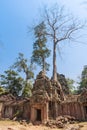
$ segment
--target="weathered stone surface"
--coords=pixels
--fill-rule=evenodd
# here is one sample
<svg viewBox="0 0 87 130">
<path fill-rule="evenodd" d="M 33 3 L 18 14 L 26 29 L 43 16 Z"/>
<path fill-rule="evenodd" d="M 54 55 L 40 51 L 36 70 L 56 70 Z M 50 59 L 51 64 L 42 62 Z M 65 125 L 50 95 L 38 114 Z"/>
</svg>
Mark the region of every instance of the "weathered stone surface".
<svg viewBox="0 0 87 130">
<path fill-rule="evenodd" d="M 32 96 L 31 98 L 27 98 L 15 97 L 8 93 L 4 95 L 0 95 L 0 118 L 4 117 L 3 118 L 3 119 L 7 118 L 12 119 L 24 119 L 29 120 L 32 122 L 39 122 L 44 123 L 48 122 L 48 125 L 52 127 L 64 127 L 62 126 L 66 123 L 74 123 L 76 119 L 77 120 L 83 120 L 87 119 L 87 91 L 82 92 L 80 95 L 72 95 L 68 94 L 67 88 L 66 86 L 66 82 L 63 75 L 60 75 L 61 79 L 57 79 L 61 81 L 61 85 L 59 82 L 60 81 L 53 81 L 51 78 L 51 80 L 45 75 L 43 71 L 41 71 L 37 76 L 35 82 L 33 86 L 32 92 Z M 62 80 L 63 78 L 63 82 Z"/>
<path fill-rule="evenodd" d="M 46 126 L 48 126 L 52 128 L 55 126 L 56 127 L 60 128 L 64 128 L 67 123 L 69 124 L 70 123 L 74 123 L 75 119 L 76 121 L 75 117 L 70 116 L 66 115 L 64 116 L 59 116 L 55 119 L 57 120 L 49 120 L 46 124 Z M 78 127 L 73 127 L 76 128 Z"/>
<path fill-rule="evenodd" d="M 59 101 L 62 99 L 63 99 L 62 94 L 62 92 L 63 94 L 62 89 L 58 83 L 59 82 L 56 82 L 52 80 L 51 80 L 46 76 L 45 75 L 43 71 L 41 71 L 37 76 L 35 82 L 33 86 L 33 91 L 32 89 L 33 97 L 32 95 L 31 100 L 37 102 L 35 100 L 37 97 L 40 101 L 41 98 L 41 101 L 47 99 L 47 100 L 51 100 L 52 102 L 52 100 Z"/>
<path fill-rule="evenodd" d="M 58 74 L 57 72 L 57 78 L 61 85 L 64 93 L 67 94 L 69 94 L 69 90 L 65 76 L 62 74 Z"/>
<path fill-rule="evenodd" d="M 64 128 L 65 125 L 60 121 L 52 120 L 51 120 L 47 122 L 46 125 L 47 126 L 51 128 L 57 128 L 55 127 L 60 128 Z"/>
</svg>

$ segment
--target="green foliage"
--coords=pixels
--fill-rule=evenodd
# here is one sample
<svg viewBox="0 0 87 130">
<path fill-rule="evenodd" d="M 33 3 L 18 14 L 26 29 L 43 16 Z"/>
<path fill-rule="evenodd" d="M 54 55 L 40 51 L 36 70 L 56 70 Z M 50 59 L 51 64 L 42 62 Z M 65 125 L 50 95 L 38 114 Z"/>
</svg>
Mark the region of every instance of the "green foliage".
<svg viewBox="0 0 87 130">
<path fill-rule="evenodd" d="M 75 86 L 74 85 L 75 81 L 69 78 L 66 79 L 67 83 L 67 87 L 69 88 L 69 93 L 75 94 L 73 93 L 77 90 L 75 90 Z"/>
<path fill-rule="evenodd" d="M 6 74 L 2 75 L 1 76 L 1 86 L 3 86 L 7 91 L 11 93 L 15 96 L 16 96 L 20 95 L 23 88 L 23 84 L 24 82 L 23 78 L 21 78 L 18 74 L 18 73 L 13 70 L 8 70 L 4 72 Z"/>
<path fill-rule="evenodd" d="M 32 94 L 32 86 L 33 88 L 31 80 L 29 83 L 25 83 L 25 86 L 23 90 L 22 95 L 24 97 L 30 97 Z"/>
<path fill-rule="evenodd" d="M 80 94 L 85 87 L 87 90 L 87 66 L 84 66 L 81 76 L 81 81 L 80 79 L 78 90 Z"/>
<path fill-rule="evenodd" d="M 5 88 L 4 88 L 0 86 L 0 95 L 5 93 L 6 92 Z"/>
<path fill-rule="evenodd" d="M 30 79 L 34 77 L 33 69 L 34 70 L 33 64 L 32 66 L 30 62 L 30 65 L 28 65 L 28 61 L 25 57 L 24 59 L 24 54 L 23 53 L 19 53 L 19 55 L 17 59 L 16 58 L 16 62 L 12 65 L 12 68 L 17 70 L 19 72 L 24 72 L 26 76 L 26 80 Z"/>
<path fill-rule="evenodd" d="M 57 79 L 60 84 L 61 84 L 63 91 L 65 94 L 69 94 L 69 89 L 67 83 L 67 81 L 65 75 L 61 74 L 58 74 L 57 72 Z"/>
<path fill-rule="evenodd" d="M 49 65 L 46 61 L 46 57 L 47 59 L 50 55 L 50 51 L 46 46 L 47 39 L 46 36 L 46 27 L 43 21 L 42 23 L 41 23 L 34 28 L 34 33 L 36 40 L 34 44 L 33 45 L 33 51 L 31 59 L 32 62 L 34 62 L 40 66 L 41 66 L 43 71 L 48 70 L 49 70 Z"/>
<path fill-rule="evenodd" d="M 24 85 L 22 91 L 22 96 L 26 97 L 27 95 L 28 97 L 31 96 L 31 87 L 32 89 L 31 79 L 35 78 L 34 77 L 34 71 L 33 73 L 34 67 L 31 63 L 29 64 L 27 59 L 25 57 L 24 59 L 24 54 L 20 53 L 19 54 L 18 58 L 17 58 L 15 63 L 13 64 L 12 68 L 16 70 L 17 70 L 17 72 L 21 74 L 22 71 L 24 75 L 25 74 L 26 79 L 25 77 L 23 84 Z"/>
<path fill-rule="evenodd" d="M 82 72 L 81 76 L 83 80 L 86 79 L 87 79 L 87 66 L 84 66 L 84 68 Z"/>
<path fill-rule="evenodd" d="M 15 111 L 13 117 L 14 119 L 15 117 L 18 118 L 22 117 L 23 111 L 24 110 L 22 110 L 18 107 L 17 107 L 13 110 Z"/>
</svg>

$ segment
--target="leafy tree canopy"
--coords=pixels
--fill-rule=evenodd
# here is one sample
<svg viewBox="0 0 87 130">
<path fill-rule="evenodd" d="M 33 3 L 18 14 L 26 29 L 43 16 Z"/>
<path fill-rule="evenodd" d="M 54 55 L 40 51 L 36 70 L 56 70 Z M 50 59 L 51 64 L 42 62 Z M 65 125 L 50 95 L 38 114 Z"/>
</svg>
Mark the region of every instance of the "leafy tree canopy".
<svg viewBox="0 0 87 130">
<path fill-rule="evenodd" d="M 21 95 L 21 92 L 23 88 L 24 82 L 23 78 L 21 78 L 18 74 L 18 73 L 13 70 L 9 69 L 11 70 L 8 70 L 4 72 L 6 74 L 2 75 L 1 76 L 1 86 L 7 90 L 7 91 L 11 93 L 15 96 L 17 96 Z"/>
<path fill-rule="evenodd" d="M 42 23 L 41 23 L 34 28 L 34 33 L 36 41 L 34 42 L 33 47 L 33 53 L 32 54 L 31 61 L 34 62 L 40 66 L 41 66 L 41 67 L 43 71 L 48 70 L 49 70 L 49 65 L 46 61 L 46 57 L 47 59 L 50 55 L 50 51 L 47 47 L 46 44 L 47 40 L 46 35 L 46 27 L 43 21 Z"/>
<path fill-rule="evenodd" d="M 24 54 L 23 53 L 19 53 L 19 55 L 15 62 L 11 67 L 11 68 L 15 69 L 19 72 L 24 72 L 24 73 L 26 76 L 26 80 L 34 78 L 34 74 L 33 71 L 34 69 L 32 64 L 30 63 L 32 62 L 28 63 L 28 61 L 25 57 L 24 59 Z"/>
<path fill-rule="evenodd" d="M 80 80 L 78 90 L 80 94 L 85 87 L 87 90 L 87 65 L 85 66 L 84 67 L 81 74 L 81 79 Z"/>
<path fill-rule="evenodd" d="M 67 86 L 69 90 L 69 93 L 75 94 L 76 90 L 75 92 L 75 84 L 74 86 L 75 81 L 72 79 L 68 78 L 66 79 L 67 83 Z"/>
</svg>

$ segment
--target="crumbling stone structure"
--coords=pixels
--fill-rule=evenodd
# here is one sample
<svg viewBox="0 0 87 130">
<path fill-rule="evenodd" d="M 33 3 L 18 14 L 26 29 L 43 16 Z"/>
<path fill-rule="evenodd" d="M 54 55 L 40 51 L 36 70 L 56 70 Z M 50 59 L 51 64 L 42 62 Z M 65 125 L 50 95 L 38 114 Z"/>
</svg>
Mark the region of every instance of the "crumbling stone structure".
<svg viewBox="0 0 87 130">
<path fill-rule="evenodd" d="M 66 89 L 63 85 L 66 84 L 65 80 L 61 86 L 59 82 L 56 82 L 51 79 L 51 80 L 41 71 L 37 76 L 33 86 L 31 98 L 16 98 L 13 96 L 8 94 L 2 95 L 0 97 L 0 118 L 8 118 L 13 119 L 15 116 L 30 120 L 32 122 L 40 121 L 41 123 L 46 122 L 49 120 L 54 119 L 54 120 L 58 118 L 58 116 L 63 116 L 67 115 L 72 116 L 79 120 L 86 120 L 87 118 L 87 90 L 85 90 L 79 95 L 69 95 L 69 94 Z M 62 76 L 61 74 L 62 78 L 64 78 L 63 74 Z M 60 79 L 61 81 L 61 78 Z"/>
<path fill-rule="evenodd" d="M 0 96 L 0 119 L 5 118 L 13 119 L 16 118 L 20 118 L 29 119 L 30 117 L 30 108 L 29 103 L 30 105 L 30 99 L 28 98 L 23 98 L 15 97 L 11 94 L 7 93 L 3 94 Z"/>
<path fill-rule="evenodd" d="M 50 81 L 50 79 L 46 76 L 45 76 L 44 72 L 40 72 L 35 81 L 34 86 L 32 92 L 32 96 L 30 100 L 31 110 L 31 121 L 40 121 L 44 122 L 50 119 L 51 118 L 56 118 L 57 114 L 57 105 L 60 101 L 60 98 L 63 98 L 61 94 L 61 90 L 58 87 L 57 83 L 52 81 Z"/>
<path fill-rule="evenodd" d="M 30 100 L 31 112 L 31 120 L 32 122 L 37 121 L 43 121 L 41 122 L 47 121 L 51 119 L 55 119 L 59 116 L 62 116 L 67 115 L 72 116 L 79 120 L 86 120 L 87 118 L 87 91 L 85 91 L 79 95 L 69 95 L 69 91 L 68 93 L 65 79 L 64 75 L 61 75 L 60 78 L 58 77 L 59 80 L 64 79 L 64 82 L 61 82 L 61 86 L 59 83 L 49 79 L 43 72 L 41 72 L 37 75 L 32 92 L 32 96 Z M 64 85 L 65 83 L 65 87 Z"/>
</svg>

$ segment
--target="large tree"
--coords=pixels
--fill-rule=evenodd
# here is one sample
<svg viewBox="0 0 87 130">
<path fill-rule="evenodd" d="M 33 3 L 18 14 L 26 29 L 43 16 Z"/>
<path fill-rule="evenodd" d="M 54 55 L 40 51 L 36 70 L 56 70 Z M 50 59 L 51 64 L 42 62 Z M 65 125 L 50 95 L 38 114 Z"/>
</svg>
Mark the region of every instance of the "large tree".
<svg viewBox="0 0 87 130">
<path fill-rule="evenodd" d="M 83 26 L 78 20 L 73 18 L 73 16 L 68 14 L 64 8 L 65 7 L 63 7 L 56 5 L 53 8 L 49 9 L 50 8 L 45 8 L 44 16 L 44 20 L 46 27 L 47 31 L 46 32 L 47 35 L 51 40 L 53 44 L 53 80 L 57 81 L 57 69 L 56 56 L 57 46 L 60 47 L 58 46 L 62 43 L 60 42 L 65 42 L 67 39 L 67 42 L 71 40 L 75 40 L 76 37 L 75 37 L 78 31 L 79 32 L 83 27 Z"/>
<path fill-rule="evenodd" d="M 23 53 L 19 53 L 19 55 L 15 62 L 11 67 L 11 68 L 16 70 L 17 72 L 22 74 L 22 72 L 24 76 L 25 74 L 25 79 L 23 75 L 24 83 L 24 87 L 22 93 L 23 96 L 31 96 L 31 90 L 32 88 L 31 79 L 35 78 L 34 77 L 34 71 L 33 73 L 34 68 L 32 64 L 30 63 L 32 62 L 28 62 L 28 59 L 24 57 L 24 54 Z"/>
<path fill-rule="evenodd" d="M 34 28 L 34 32 L 35 38 L 36 41 L 34 42 L 33 47 L 32 57 L 31 58 L 32 62 L 34 62 L 40 66 L 41 66 L 41 67 L 44 72 L 49 69 L 49 65 L 46 61 L 46 58 L 48 58 L 50 54 L 50 50 L 47 48 L 46 44 L 47 40 L 46 35 L 46 27 L 44 23 L 45 22 L 42 22 Z"/>
</svg>

